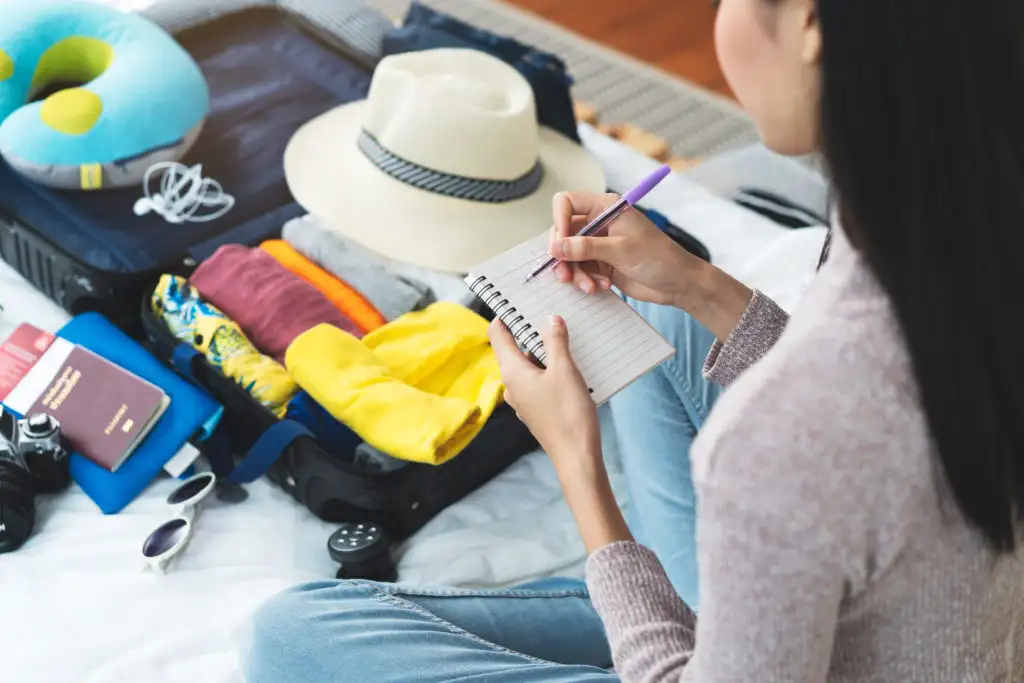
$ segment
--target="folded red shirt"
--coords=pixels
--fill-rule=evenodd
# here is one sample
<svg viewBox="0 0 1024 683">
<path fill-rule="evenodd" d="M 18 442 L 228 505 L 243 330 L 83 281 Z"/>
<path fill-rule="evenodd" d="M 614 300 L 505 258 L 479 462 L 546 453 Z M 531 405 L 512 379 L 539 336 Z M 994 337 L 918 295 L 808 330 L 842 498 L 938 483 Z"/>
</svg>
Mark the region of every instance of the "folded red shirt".
<svg viewBox="0 0 1024 683">
<path fill-rule="evenodd" d="M 363 337 L 363 332 L 316 288 L 294 274 L 263 249 L 232 244 L 222 246 L 196 269 L 190 279 L 201 295 L 238 324 L 256 347 L 265 354 L 283 362 L 285 351 L 294 339 L 308 330 L 322 323 L 331 324 L 359 338 Z"/>
</svg>

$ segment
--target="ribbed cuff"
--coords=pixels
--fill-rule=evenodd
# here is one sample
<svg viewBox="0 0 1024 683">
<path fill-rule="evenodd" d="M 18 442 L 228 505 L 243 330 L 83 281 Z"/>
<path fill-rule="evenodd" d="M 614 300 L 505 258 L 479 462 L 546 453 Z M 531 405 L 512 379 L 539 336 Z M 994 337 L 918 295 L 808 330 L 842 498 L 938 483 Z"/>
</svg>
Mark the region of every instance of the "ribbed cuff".
<svg viewBox="0 0 1024 683">
<path fill-rule="evenodd" d="M 658 559 L 650 549 L 633 542 L 616 542 L 593 553 L 587 561 L 586 570 L 588 587 L 593 605 L 602 618 L 611 643 L 619 642 L 630 629 L 656 622 L 676 624 L 688 628 L 691 637 L 684 647 L 692 650 L 696 616 L 678 596 Z"/>
<path fill-rule="evenodd" d="M 703 371 L 704 377 L 710 381 L 723 386 L 729 385 L 770 350 L 780 337 L 789 319 L 789 315 L 771 299 L 758 290 L 754 290 L 752 298 L 724 344 L 716 339 L 705 360 Z"/>
</svg>

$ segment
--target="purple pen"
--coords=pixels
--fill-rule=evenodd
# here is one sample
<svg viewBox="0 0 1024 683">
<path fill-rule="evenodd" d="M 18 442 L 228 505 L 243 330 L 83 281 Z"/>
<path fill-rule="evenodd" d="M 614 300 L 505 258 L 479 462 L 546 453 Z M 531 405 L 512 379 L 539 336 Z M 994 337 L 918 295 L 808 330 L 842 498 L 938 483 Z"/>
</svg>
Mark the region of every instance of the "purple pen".
<svg viewBox="0 0 1024 683">
<path fill-rule="evenodd" d="M 603 228 L 629 208 L 636 204 L 664 179 L 671 171 L 671 166 L 663 165 L 651 174 L 604 211 L 580 231 L 576 236 L 588 236 Z M 558 260 L 554 258 L 549 258 L 525 279 L 524 283 L 531 281 L 556 264 Z"/>
</svg>

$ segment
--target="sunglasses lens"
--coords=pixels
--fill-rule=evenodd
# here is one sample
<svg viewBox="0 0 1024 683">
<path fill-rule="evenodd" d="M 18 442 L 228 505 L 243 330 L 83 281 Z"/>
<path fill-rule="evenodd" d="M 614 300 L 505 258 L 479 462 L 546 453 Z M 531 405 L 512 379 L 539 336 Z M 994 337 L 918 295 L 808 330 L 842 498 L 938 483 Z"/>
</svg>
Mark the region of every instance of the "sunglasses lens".
<svg viewBox="0 0 1024 683">
<path fill-rule="evenodd" d="M 150 558 L 159 556 L 167 552 L 180 542 L 186 530 L 186 522 L 182 519 L 174 519 L 158 527 L 144 542 L 142 550 L 144 556 Z"/>
<path fill-rule="evenodd" d="M 212 475 L 200 475 L 187 481 L 169 494 L 167 502 L 172 505 L 179 505 L 195 497 L 208 486 L 210 482 L 213 478 Z"/>
</svg>

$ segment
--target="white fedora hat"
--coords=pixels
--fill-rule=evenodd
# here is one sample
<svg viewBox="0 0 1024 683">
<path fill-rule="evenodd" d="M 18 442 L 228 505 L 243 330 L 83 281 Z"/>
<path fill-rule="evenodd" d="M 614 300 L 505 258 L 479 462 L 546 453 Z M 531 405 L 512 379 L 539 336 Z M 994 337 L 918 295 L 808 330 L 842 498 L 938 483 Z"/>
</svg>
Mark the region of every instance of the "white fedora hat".
<svg viewBox="0 0 1024 683">
<path fill-rule="evenodd" d="M 550 228 L 552 196 L 561 190 L 605 191 L 605 178 L 599 163 L 583 148 L 558 133 L 538 125 L 532 89 L 524 77 L 501 60 L 475 50 L 439 49 L 388 56 L 377 65 L 367 100 L 336 107 L 301 127 L 290 140 L 284 155 L 284 171 L 293 196 L 303 208 L 348 239 L 389 258 L 432 269 L 458 273 L 468 272 L 473 266 Z"/>
</svg>

